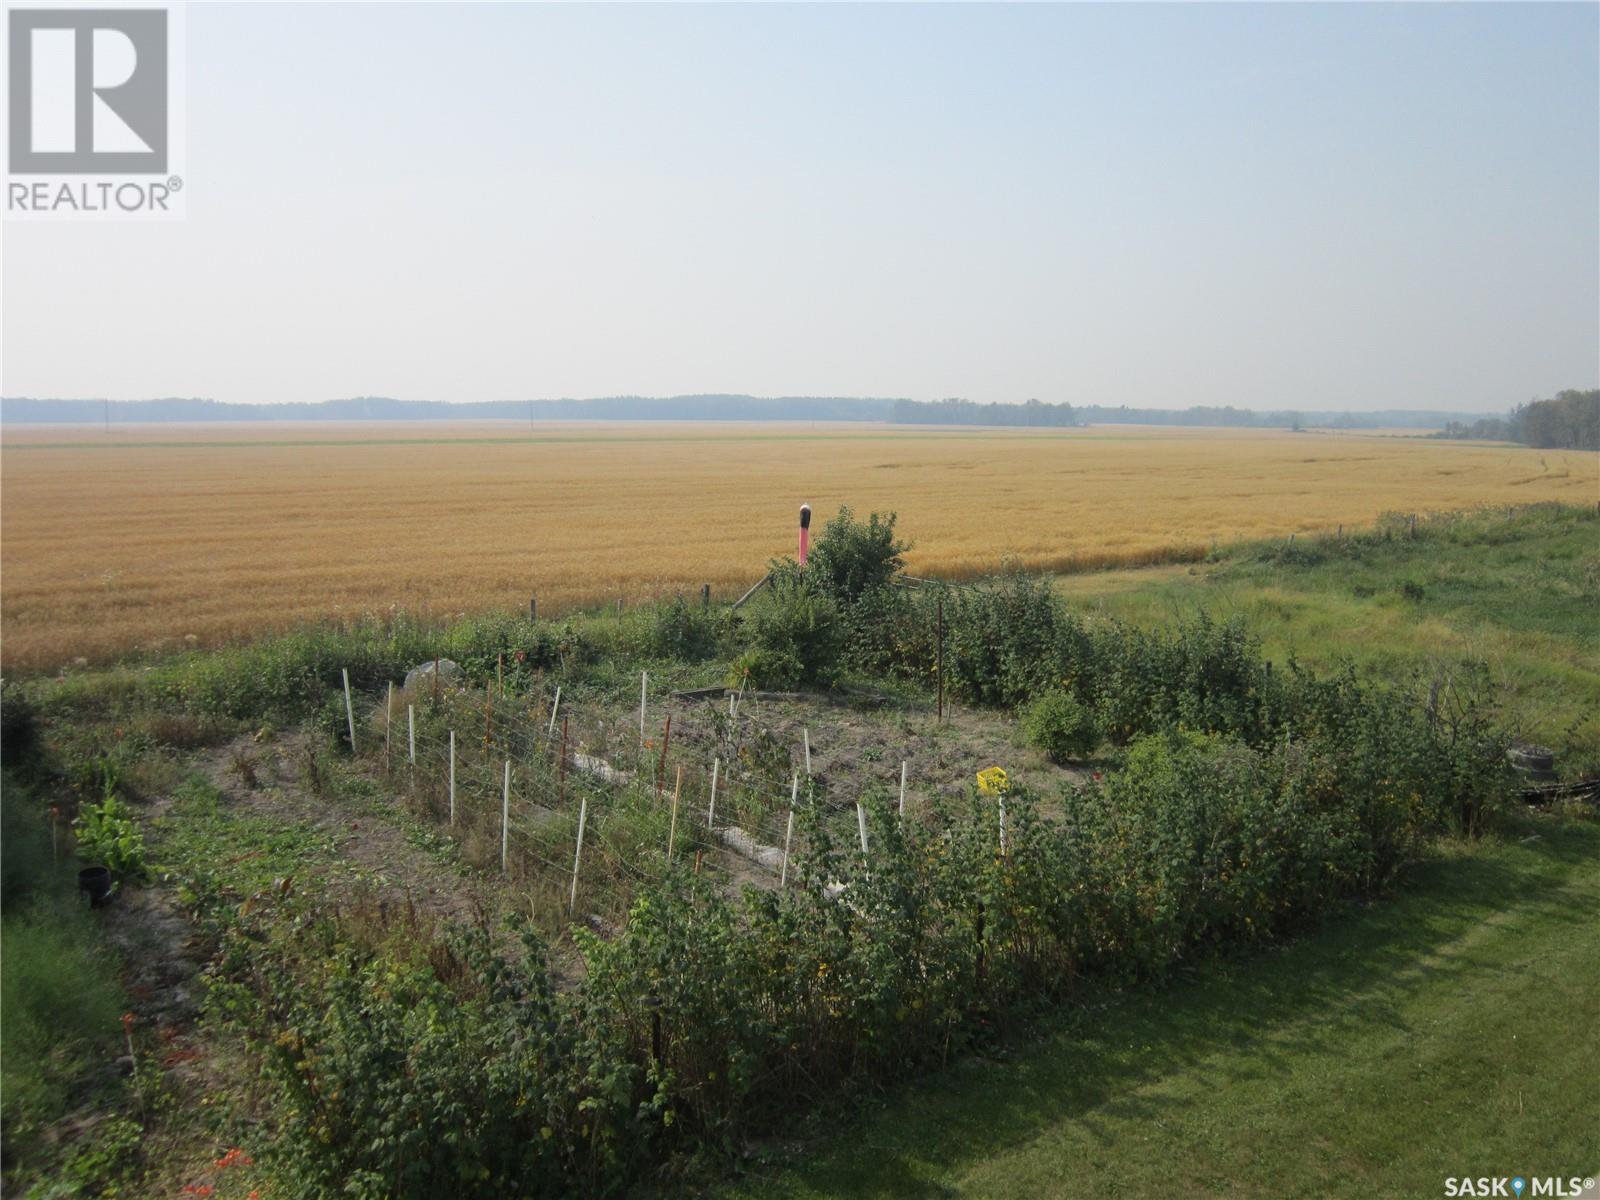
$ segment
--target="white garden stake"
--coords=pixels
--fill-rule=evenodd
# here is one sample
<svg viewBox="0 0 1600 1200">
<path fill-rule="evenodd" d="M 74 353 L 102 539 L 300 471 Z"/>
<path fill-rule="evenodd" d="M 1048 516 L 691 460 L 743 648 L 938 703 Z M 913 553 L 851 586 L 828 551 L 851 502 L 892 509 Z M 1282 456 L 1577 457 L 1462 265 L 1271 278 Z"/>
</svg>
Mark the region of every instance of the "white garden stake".
<svg viewBox="0 0 1600 1200">
<path fill-rule="evenodd" d="M 414 767 L 416 763 L 414 708 L 414 706 L 408 703 L 408 755 L 409 763 Z"/>
<path fill-rule="evenodd" d="M 900 779 L 898 816 L 903 817 L 904 813 L 905 798 L 907 771 L 907 763 L 903 761 Z"/>
<path fill-rule="evenodd" d="M 860 802 L 857 802 L 858 825 L 863 856 L 866 856 L 868 852 L 868 842 L 864 808 Z"/>
<path fill-rule="evenodd" d="M 502 873 L 506 872 L 508 851 L 509 811 L 509 802 L 511 775 L 511 761 L 507 759 L 504 766 L 503 800 L 502 813 Z"/>
<path fill-rule="evenodd" d="M 449 820 L 452 827 L 455 823 L 456 799 L 456 745 L 455 732 L 452 728 L 449 733 Z"/>
<path fill-rule="evenodd" d="M 720 759 L 714 759 L 710 788 L 710 799 L 708 809 L 708 829 L 714 829 L 714 819 L 716 792 L 720 763 Z"/>
<path fill-rule="evenodd" d="M 356 754 L 356 740 L 350 684 L 347 669 L 342 669 L 343 683 L 348 725 L 352 755 Z"/>
<path fill-rule="evenodd" d="M 641 685 L 639 727 L 640 749 L 643 749 L 645 741 L 648 671 L 641 671 Z"/>
<path fill-rule="evenodd" d="M 392 681 L 389 680 L 385 711 L 385 770 L 389 769 L 391 758 L 391 725 L 394 689 Z"/>
<path fill-rule="evenodd" d="M 575 911 L 576 894 L 577 890 L 582 847 L 586 822 L 587 796 L 583 795 L 580 800 L 580 814 L 578 828 L 569 906 L 569 913 Z"/>
<path fill-rule="evenodd" d="M 794 809 L 798 794 L 798 773 L 793 776 L 791 792 L 791 803 L 788 813 L 780 879 L 780 889 L 786 886 L 787 869 L 794 822 Z"/>
<path fill-rule="evenodd" d="M 791 807 L 788 813 L 780 880 L 780 889 L 786 887 L 787 870 L 794 822 L 794 811 Z"/>
<path fill-rule="evenodd" d="M 555 695 L 547 730 L 547 736 L 553 736 L 558 711 L 561 698 L 561 688 L 558 684 Z"/>
<path fill-rule="evenodd" d="M 678 765 L 672 805 L 669 832 L 669 839 L 667 851 L 667 865 L 669 870 L 672 862 L 682 777 L 682 766 Z"/>
<path fill-rule="evenodd" d="M 1003 794 L 998 797 L 998 813 L 999 847 L 1001 855 L 1005 856 L 1007 852 L 1004 799 Z"/>
<path fill-rule="evenodd" d="M 811 752 L 809 740 L 809 732 L 808 727 L 803 728 L 805 771 L 809 779 L 812 772 L 811 759 Z"/>
</svg>

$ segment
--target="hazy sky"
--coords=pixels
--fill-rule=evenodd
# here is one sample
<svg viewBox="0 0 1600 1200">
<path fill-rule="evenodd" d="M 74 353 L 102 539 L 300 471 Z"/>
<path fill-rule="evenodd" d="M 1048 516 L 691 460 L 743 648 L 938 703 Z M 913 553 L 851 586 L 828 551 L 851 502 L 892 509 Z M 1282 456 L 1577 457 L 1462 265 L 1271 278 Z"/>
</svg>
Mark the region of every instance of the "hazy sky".
<svg viewBox="0 0 1600 1200">
<path fill-rule="evenodd" d="M 1492 410 L 1600 377 L 1600 8 L 1593 4 L 1192 6 L 191 7 L 188 16 L 188 221 L 168 224 L 8 224 L 4 231 L 4 394 L 305 401 L 360 394 L 454 400 L 720 391 L 1350 409 L 1404 406 Z"/>
</svg>

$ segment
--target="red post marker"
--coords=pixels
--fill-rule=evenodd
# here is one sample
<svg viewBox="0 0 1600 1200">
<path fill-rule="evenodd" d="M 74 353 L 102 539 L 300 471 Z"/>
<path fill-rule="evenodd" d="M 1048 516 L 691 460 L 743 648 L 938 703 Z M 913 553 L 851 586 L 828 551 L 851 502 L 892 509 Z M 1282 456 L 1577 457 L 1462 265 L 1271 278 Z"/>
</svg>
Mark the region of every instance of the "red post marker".
<svg viewBox="0 0 1600 1200">
<path fill-rule="evenodd" d="M 807 561 L 809 548 L 809 528 L 811 517 L 811 507 L 807 504 L 802 504 L 799 514 L 798 561 L 801 566 L 805 565 Z"/>
</svg>

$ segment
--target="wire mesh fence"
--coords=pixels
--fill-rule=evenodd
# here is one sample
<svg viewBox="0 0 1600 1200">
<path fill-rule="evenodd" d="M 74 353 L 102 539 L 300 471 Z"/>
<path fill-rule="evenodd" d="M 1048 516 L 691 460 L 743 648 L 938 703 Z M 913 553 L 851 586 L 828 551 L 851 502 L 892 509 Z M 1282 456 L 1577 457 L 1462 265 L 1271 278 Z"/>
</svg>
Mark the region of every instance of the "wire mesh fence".
<svg viewBox="0 0 1600 1200">
<path fill-rule="evenodd" d="M 724 873 L 733 881 L 778 888 L 795 880 L 792 859 L 805 852 L 796 835 L 795 809 L 830 802 L 809 776 L 809 729 L 794 747 L 763 724 L 755 701 L 739 691 L 692 701 L 696 710 L 651 691 L 647 673 L 642 675 L 639 720 L 587 708 L 555 685 L 516 695 L 498 688 L 447 686 L 435 679 L 409 689 L 388 685 L 359 722 L 354 699 L 347 715 L 356 743 L 414 813 L 448 831 L 468 864 L 503 875 L 528 894 L 530 905 L 554 927 L 575 915 L 620 925 L 639 885 L 667 877 L 672 864 Z M 685 715 L 695 716 L 693 741 L 683 737 Z M 840 810 L 853 830 L 859 819 L 844 803 Z"/>
</svg>

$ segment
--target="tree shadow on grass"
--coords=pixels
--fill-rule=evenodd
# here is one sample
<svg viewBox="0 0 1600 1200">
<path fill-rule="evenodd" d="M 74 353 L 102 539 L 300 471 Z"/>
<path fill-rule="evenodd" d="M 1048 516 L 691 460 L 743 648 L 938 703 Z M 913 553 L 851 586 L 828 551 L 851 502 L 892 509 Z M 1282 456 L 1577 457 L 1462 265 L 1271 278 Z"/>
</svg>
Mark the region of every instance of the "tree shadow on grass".
<svg viewBox="0 0 1600 1200">
<path fill-rule="evenodd" d="M 1181 971 L 1163 987 L 1120 992 L 1092 989 L 1080 1002 L 1038 1024 L 998 1062 L 969 1060 L 812 1123 L 802 1152 L 745 1176 L 744 1191 L 765 1196 L 792 1193 L 920 1197 L 954 1194 L 951 1188 L 929 1179 L 1028 1143 L 1067 1119 L 1099 1143 L 1114 1139 L 1107 1122 L 1134 1119 L 1155 1123 L 1195 1102 L 1140 1093 L 1142 1087 L 1178 1072 L 1193 1073 L 1207 1094 L 1253 1080 L 1288 1076 L 1308 1055 L 1335 1054 L 1353 1031 L 1383 1024 L 1405 1034 L 1404 1004 L 1418 991 L 1505 966 L 1476 952 L 1477 932 L 1505 917 L 1551 926 L 1592 924 L 1593 914 L 1568 896 L 1574 870 L 1600 860 L 1600 827 L 1544 821 L 1514 829 L 1494 852 L 1444 854 L 1416 867 L 1396 899 L 1347 907 L 1306 937 L 1247 958 L 1218 958 Z M 1518 844 L 1526 829 L 1537 829 L 1538 838 Z"/>
</svg>

